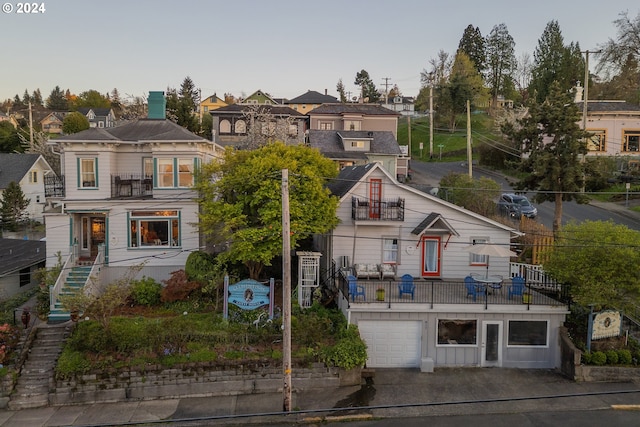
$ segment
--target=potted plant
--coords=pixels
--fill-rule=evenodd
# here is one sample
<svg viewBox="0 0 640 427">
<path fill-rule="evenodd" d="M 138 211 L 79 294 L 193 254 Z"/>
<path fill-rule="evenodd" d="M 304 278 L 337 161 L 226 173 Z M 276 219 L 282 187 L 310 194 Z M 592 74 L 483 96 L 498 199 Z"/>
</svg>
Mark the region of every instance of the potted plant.
<svg viewBox="0 0 640 427">
<path fill-rule="evenodd" d="M 379 301 L 384 301 L 385 297 L 385 291 L 384 287 L 381 286 L 377 288 L 376 293 L 376 300 Z"/>
<path fill-rule="evenodd" d="M 522 303 L 525 304 L 530 304 L 532 301 L 532 294 L 531 292 L 527 290 L 528 291 L 524 291 L 522 295 Z"/>
</svg>

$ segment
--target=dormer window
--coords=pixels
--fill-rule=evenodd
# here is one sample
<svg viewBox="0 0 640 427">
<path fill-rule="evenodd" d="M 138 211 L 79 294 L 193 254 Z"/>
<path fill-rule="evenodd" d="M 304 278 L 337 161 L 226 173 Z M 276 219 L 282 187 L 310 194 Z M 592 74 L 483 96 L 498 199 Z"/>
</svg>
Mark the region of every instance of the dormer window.
<svg viewBox="0 0 640 427">
<path fill-rule="evenodd" d="M 365 148 L 365 142 L 363 141 L 351 141 L 351 147 L 354 148 L 361 148 L 361 149 Z"/>
</svg>

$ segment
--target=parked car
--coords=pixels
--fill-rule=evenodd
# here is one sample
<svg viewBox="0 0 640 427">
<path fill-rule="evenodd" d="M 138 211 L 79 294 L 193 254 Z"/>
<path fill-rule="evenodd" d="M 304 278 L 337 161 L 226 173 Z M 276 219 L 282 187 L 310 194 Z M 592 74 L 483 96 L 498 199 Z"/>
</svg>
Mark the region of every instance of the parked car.
<svg viewBox="0 0 640 427">
<path fill-rule="evenodd" d="M 532 205 L 526 196 L 509 193 L 506 193 L 501 195 L 497 204 L 498 212 L 502 215 L 518 218 L 523 215 L 529 218 L 535 218 L 537 215 L 537 208 Z"/>
</svg>

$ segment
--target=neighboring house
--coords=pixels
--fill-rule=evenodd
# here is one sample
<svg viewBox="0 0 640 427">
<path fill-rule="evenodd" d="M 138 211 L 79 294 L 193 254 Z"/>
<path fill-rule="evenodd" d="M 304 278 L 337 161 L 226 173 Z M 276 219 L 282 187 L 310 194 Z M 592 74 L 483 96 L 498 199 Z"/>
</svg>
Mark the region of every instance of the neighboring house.
<svg viewBox="0 0 640 427">
<path fill-rule="evenodd" d="M 28 290 L 37 284 L 37 280 L 34 276 L 36 271 L 45 266 L 45 259 L 46 255 L 45 246 L 45 242 L 29 240 L 9 239 L 4 239 L 0 238 L 0 299 L 6 299 L 20 292 Z"/>
<path fill-rule="evenodd" d="M 299 144 L 303 143 L 306 129 L 306 116 L 286 106 L 265 104 L 246 104 L 233 104 L 210 111 L 213 119 L 213 127 L 214 141 L 222 146 L 230 145 L 238 147 L 244 147 L 252 133 L 252 126 L 260 126 L 260 129 L 253 130 L 266 136 L 281 128 L 289 140 L 283 142 Z M 264 123 L 268 119 L 271 123 Z"/>
<path fill-rule="evenodd" d="M 307 139 L 307 143 L 310 147 L 318 149 L 324 156 L 336 162 L 339 169 L 356 165 L 363 165 L 369 163 L 378 162 L 382 163 L 386 170 L 401 181 L 406 177 L 406 173 L 398 174 L 397 162 L 402 153 L 398 143 L 390 131 L 349 131 L 321 130 L 309 129 Z"/>
<path fill-rule="evenodd" d="M 10 121 L 10 117 L 6 114 L 4 112 L 0 111 L 0 122 L 7 121 L 11 122 Z"/>
<path fill-rule="evenodd" d="M 159 280 L 167 279 L 172 271 L 183 268 L 188 254 L 202 246 L 198 228 L 198 205 L 193 188 L 195 171 L 203 164 L 221 157 L 223 148 L 200 137 L 165 118 L 166 100 L 163 92 L 149 92 L 149 117 L 110 128 L 94 128 L 55 139 L 51 143 L 60 154 L 64 179 L 59 180 L 61 187 L 48 187 L 48 196 L 55 197 L 58 208 L 46 214 L 48 267 L 56 263 L 55 253 L 60 252 L 68 266 L 65 271 L 78 264 L 104 263 L 100 280 L 102 284 L 111 282 L 122 275 L 129 267 L 144 262 L 144 267 L 140 274 Z"/>
<path fill-rule="evenodd" d="M 328 95 L 326 89 L 324 94 L 314 91 L 308 90 L 306 93 L 290 100 L 283 101 L 285 105 L 303 114 L 306 114 L 323 104 L 328 103 L 338 103 L 339 101 L 336 97 Z"/>
<path fill-rule="evenodd" d="M 62 130 L 64 117 L 67 114 L 64 112 L 52 112 L 48 114 L 39 122 L 41 126 L 43 132 L 50 134 L 61 134 Z"/>
<path fill-rule="evenodd" d="M 221 99 L 214 93 L 214 94 L 206 98 L 200 102 L 200 115 L 208 114 L 209 112 L 221 107 L 227 106 L 228 105 L 225 101 Z"/>
<path fill-rule="evenodd" d="M 379 102 L 382 106 L 395 112 L 399 113 L 404 116 L 411 116 L 415 115 L 415 99 L 412 97 L 396 96 L 395 97 L 391 97 L 386 100 L 386 103 L 384 98 Z"/>
<path fill-rule="evenodd" d="M 310 130 L 357 131 L 385 132 L 390 132 L 397 144 L 397 133 L 399 113 L 390 110 L 378 104 L 344 103 L 324 104 L 314 109 L 308 113 Z M 409 150 L 401 148 L 403 155 L 397 156 L 396 165 L 388 169 L 393 174 L 402 180 L 409 175 L 409 163 L 410 159 Z M 349 164 L 347 159 L 345 165 Z"/>
<path fill-rule="evenodd" d="M 335 276 L 340 295 L 338 303 L 350 323 L 357 325 L 368 347 L 368 367 L 410 367 L 430 371 L 435 366 L 485 366 L 531 368 L 555 368 L 560 366 L 559 330 L 568 312 L 567 305 L 532 290 L 533 303 L 525 304 L 521 293 L 511 294 L 509 286 L 512 272 L 509 258 L 474 255 L 467 251 L 470 245 L 485 243 L 510 248 L 511 238 L 519 234 L 509 227 L 398 182 L 378 163 L 344 169 L 328 187 L 340 200 L 337 214 L 341 222 L 332 232 L 315 238 L 315 250 L 321 252 L 321 271 L 338 272 Z M 483 288 L 482 294 L 469 293 L 462 279 L 474 273 L 480 280 L 488 271 L 492 277 L 503 276 L 502 289 Z M 409 283 L 408 293 L 400 294 L 402 279 Z M 359 276 L 352 283 L 351 293 L 347 280 L 349 275 Z M 380 270 L 390 272 L 381 281 Z"/>
<path fill-rule="evenodd" d="M 78 112 L 86 116 L 89 122 L 91 128 L 109 128 L 115 126 L 116 122 L 116 118 L 114 113 L 111 108 L 92 108 L 82 107 L 78 108 Z"/>
<path fill-rule="evenodd" d="M 0 153 L 0 196 L 9 183 L 13 181 L 19 184 L 23 193 L 30 202 L 26 210 L 29 218 L 41 222 L 43 221 L 43 211 L 46 203 L 45 196 L 45 177 L 56 176 L 48 162 L 40 154 L 8 153 Z"/>
<path fill-rule="evenodd" d="M 633 165 L 637 168 L 640 161 L 640 106 L 621 101 L 596 101 L 588 100 L 587 105 L 587 113 L 586 130 L 593 134 L 587 142 L 588 156 L 622 156 Z M 583 110 L 583 103 L 581 100 L 578 104 L 579 109 Z"/>
<path fill-rule="evenodd" d="M 238 102 L 239 104 L 248 105 L 279 105 L 278 101 L 272 97 L 261 90 L 258 90 L 253 93 L 247 97 Z"/>
</svg>

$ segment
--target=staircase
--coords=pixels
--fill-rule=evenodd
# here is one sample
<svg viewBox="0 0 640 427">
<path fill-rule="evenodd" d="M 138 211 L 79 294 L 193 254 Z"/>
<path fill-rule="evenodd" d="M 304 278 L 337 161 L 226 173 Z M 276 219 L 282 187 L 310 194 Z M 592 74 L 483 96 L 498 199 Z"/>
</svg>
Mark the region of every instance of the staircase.
<svg viewBox="0 0 640 427">
<path fill-rule="evenodd" d="M 76 266 L 72 268 L 67 277 L 65 282 L 62 287 L 60 295 L 66 295 L 73 294 L 84 287 L 89 277 L 92 268 L 90 264 L 89 266 Z M 64 309 L 60 301 L 56 300 L 54 306 L 50 311 L 48 319 L 49 323 L 58 323 L 70 320 L 70 313 Z"/>
<path fill-rule="evenodd" d="M 66 338 L 70 335 L 72 326 L 68 324 L 46 325 L 40 324 L 37 329 L 35 338 L 29 351 L 28 356 L 20 372 L 14 391 L 8 404 L 9 409 L 14 410 L 47 406 L 49 402 L 49 392 L 54 384 L 54 376 L 56 363 L 64 345 Z"/>
</svg>

